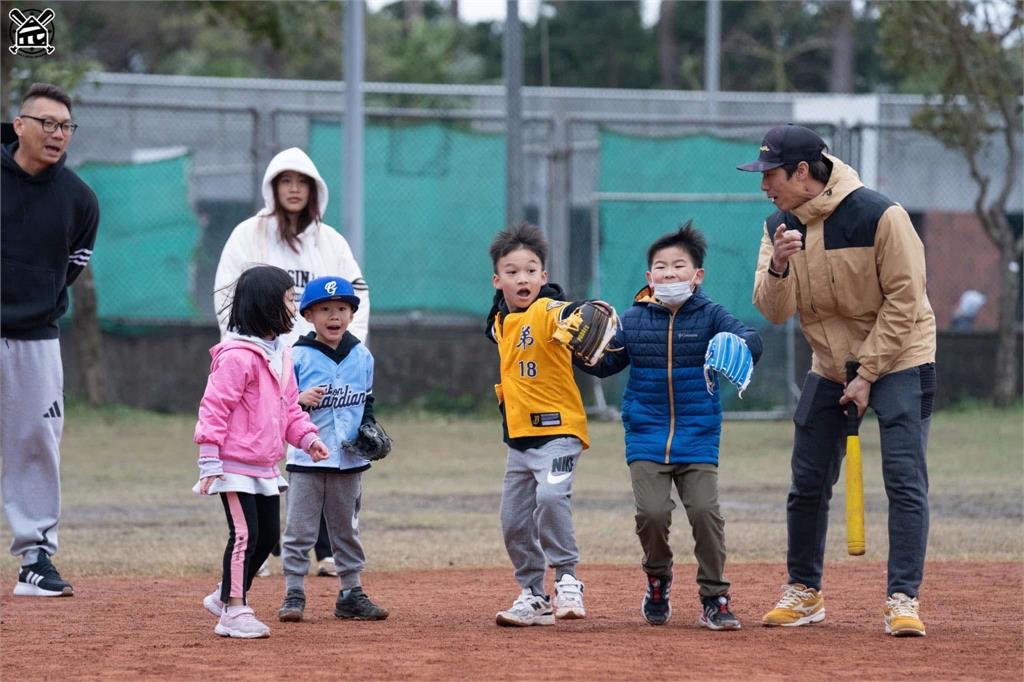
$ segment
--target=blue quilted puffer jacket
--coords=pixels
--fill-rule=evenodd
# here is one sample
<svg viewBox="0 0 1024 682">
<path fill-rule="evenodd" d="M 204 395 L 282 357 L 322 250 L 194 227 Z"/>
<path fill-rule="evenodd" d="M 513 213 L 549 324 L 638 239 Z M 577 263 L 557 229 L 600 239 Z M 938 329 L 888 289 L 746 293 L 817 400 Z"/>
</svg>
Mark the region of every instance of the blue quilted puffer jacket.
<svg viewBox="0 0 1024 682">
<path fill-rule="evenodd" d="M 762 352 L 762 342 L 757 331 L 741 323 L 722 306 L 712 302 L 699 287 L 687 302 L 674 313 L 654 299 L 648 287 L 638 293 L 632 306 L 621 315 L 621 327 L 600 362 L 592 369 L 578 365 L 583 371 L 602 377 L 617 373 L 629 365 L 630 371 L 621 406 L 625 437 L 626 461 L 645 460 L 668 464 L 695 463 L 718 463 L 722 411 L 718 388 L 709 395 L 703 372 L 705 354 L 711 338 L 718 332 L 730 332 L 744 339 L 756 364 Z"/>
</svg>

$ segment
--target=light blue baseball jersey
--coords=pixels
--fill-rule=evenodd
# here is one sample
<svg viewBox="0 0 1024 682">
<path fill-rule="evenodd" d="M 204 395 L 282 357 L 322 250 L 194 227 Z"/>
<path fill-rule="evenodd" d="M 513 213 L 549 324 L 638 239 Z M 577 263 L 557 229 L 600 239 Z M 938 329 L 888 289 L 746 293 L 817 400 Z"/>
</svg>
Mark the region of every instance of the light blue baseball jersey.
<svg viewBox="0 0 1024 682">
<path fill-rule="evenodd" d="M 364 415 L 367 401 L 372 395 L 374 360 L 370 352 L 356 337 L 346 332 L 336 352 L 308 336 L 300 338 L 293 349 L 292 355 L 299 391 L 318 386 L 325 386 L 325 393 L 320 403 L 309 412 L 319 431 L 319 436 L 331 455 L 323 461 L 315 462 L 302 450 L 289 446 L 287 456 L 288 469 L 295 467 L 339 470 L 364 469 L 370 466 L 366 460 L 346 449 L 343 443 L 355 440 Z"/>
</svg>

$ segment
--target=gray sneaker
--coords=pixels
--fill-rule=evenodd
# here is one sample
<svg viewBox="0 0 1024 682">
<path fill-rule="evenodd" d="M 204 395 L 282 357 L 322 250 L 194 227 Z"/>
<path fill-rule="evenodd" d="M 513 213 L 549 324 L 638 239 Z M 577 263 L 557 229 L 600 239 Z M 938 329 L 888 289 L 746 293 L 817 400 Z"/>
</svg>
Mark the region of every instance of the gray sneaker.
<svg viewBox="0 0 1024 682">
<path fill-rule="evenodd" d="M 238 638 L 264 638 L 270 636 L 270 628 L 256 618 L 252 609 L 247 606 L 225 608 L 215 628 L 215 633 L 220 636 Z"/>
<path fill-rule="evenodd" d="M 336 602 L 335 617 L 340 619 L 363 620 L 385 620 L 389 614 L 388 609 L 379 606 L 372 602 L 368 596 L 364 593 L 361 587 L 355 587 L 350 590 L 347 597 L 343 597 L 343 591 L 340 591 Z"/>
<path fill-rule="evenodd" d="M 500 612 L 496 616 L 496 624 L 504 626 L 554 625 L 555 619 L 550 600 L 547 596 L 534 595 L 529 589 L 523 589 L 521 593 L 510 608 Z"/>
<path fill-rule="evenodd" d="M 299 589 L 289 589 L 278 613 L 280 622 L 302 622 L 304 611 L 306 601 L 304 592 Z"/>
</svg>

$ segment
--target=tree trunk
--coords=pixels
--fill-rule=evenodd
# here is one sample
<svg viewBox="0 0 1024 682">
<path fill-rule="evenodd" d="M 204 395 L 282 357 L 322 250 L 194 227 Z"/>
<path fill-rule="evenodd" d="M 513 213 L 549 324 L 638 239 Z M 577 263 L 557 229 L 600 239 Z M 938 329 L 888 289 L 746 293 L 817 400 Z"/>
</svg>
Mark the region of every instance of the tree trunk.
<svg viewBox="0 0 1024 682">
<path fill-rule="evenodd" d="M 453 22 L 458 23 L 460 19 L 459 18 L 459 0 L 450 0 L 447 12 L 449 17 Z"/>
<path fill-rule="evenodd" d="M 1018 366 L 1016 330 L 1017 306 L 1020 289 L 1020 272 L 1015 268 L 1008 267 L 1011 263 L 1016 264 L 1018 255 L 1012 237 L 1000 246 L 1001 287 L 998 302 L 999 310 L 998 333 L 998 344 L 996 356 L 993 397 L 993 404 L 1000 407 L 1005 407 L 1015 402 L 1017 397 Z"/>
<path fill-rule="evenodd" d="M 850 0 L 842 0 L 831 6 L 831 15 L 834 22 L 831 39 L 831 53 L 832 57 L 829 81 L 829 92 L 849 93 L 854 91 L 854 40 L 852 7 Z"/>
<path fill-rule="evenodd" d="M 662 0 L 660 4 L 658 30 L 659 65 L 661 85 L 666 89 L 678 89 L 677 77 L 679 65 L 678 43 L 675 32 L 675 22 L 676 0 Z"/>
<path fill-rule="evenodd" d="M 403 11 L 404 25 L 406 32 L 411 31 L 413 25 L 424 20 L 424 13 L 423 0 L 405 0 L 402 5 Z"/>
<path fill-rule="evenodd" d="M 71 329 L 74 335 L 78 352 L 78 363 L 81 369 L 87 399 L 91 405 L 101 405 L 105 403 L 105 376 L 102 365 L 102 344 L 99 324 L 97 299 L 94 280 L 91 268 L 86 267 L 73 285 L 74 306 Z"/>
</svg>

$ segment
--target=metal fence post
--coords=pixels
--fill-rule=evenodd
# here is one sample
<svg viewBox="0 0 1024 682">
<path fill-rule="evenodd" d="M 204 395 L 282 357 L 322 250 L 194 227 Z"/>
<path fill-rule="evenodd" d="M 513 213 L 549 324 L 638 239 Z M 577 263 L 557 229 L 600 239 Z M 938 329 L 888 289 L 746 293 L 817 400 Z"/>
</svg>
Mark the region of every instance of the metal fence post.
<svg viewBox="0 0 1024 682">
<path fill-rule="evenodd" d="M 569 176 L 567 167 L 569 158 L 568 149 L 567 122 L 564 116 L 559 115 L 555 119 L 551 131 L 551 146 L 548 153 L 549 166 L 548 183 L 546 188 L 549 222 L 547 228 L 551 256 L 548 268 L 550 276 L 567 288 L 572 278 L 569 271 L 570 233 L 569 208 L 571 204 L 571 199 L 567 185 Z M 575 296 L 578 292 L 569 292 Z"/>
</svg>

